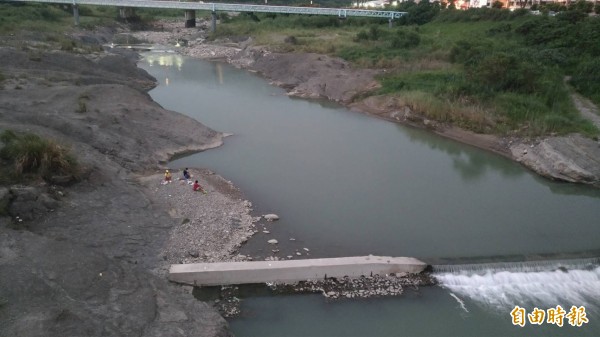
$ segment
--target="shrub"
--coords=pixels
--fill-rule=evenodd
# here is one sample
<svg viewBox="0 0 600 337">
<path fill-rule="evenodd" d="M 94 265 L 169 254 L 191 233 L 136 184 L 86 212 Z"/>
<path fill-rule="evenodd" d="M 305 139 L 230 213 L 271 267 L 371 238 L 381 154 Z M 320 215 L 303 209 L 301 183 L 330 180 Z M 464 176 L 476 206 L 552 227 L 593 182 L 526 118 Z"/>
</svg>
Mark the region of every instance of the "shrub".
<svg viewBox="0 0 600 337">
<path fill-rule="evenodd" d="M 384 33 L 377 25 L 371 25 L 368 30 L 362 30 L 357 33 L 354 39 L 354 41 L 358 42 L 359 41 L 368 41 L 366 40 L 376 41 L 383 37 Z"/>
<path fill-rule="evenodd" d="M 67 175 L 74 176 L 77 172 L 77 162 L 67 149 L 53 141 L 44 139 L 32 133 L 17 134 L 9 129 L 0 134 L 0 142 L 4 143 L 0 151 L 0 158 L 8 162 L 8 167 L 12 167 L 12 175 L 18 179 L 30 174 L 37 175 L 45 179 L 48 179 L 56 175 Z"/>
<path fill-rule="evenodd" d="M 418 4 L 411 0 L 402 2 L 398 5 L 397 10 L 407 12 L 407 14 L 401 17 L 398 24 L 405 25 L 422 25 L 427 23 L 433 20 L 435 16 L 439 13 L 441 8 L 439 2 L 429 2 L 429 0 L 421 0 Z"/>
<path fill-rule="evenodd" d="M 497 52 L 485 57 L 476 65 L 467 69 L 469 77 L 483 86 L 494 91 L 518 91 L 528 93 L 533 92 L 536 88 L 537 80 L 541 74 L 539 69 L 530 63 L 518 58 L 515 54 L 504 52 Z"/>
<path fill-rule="evenodd" d="M 419 45 L 421 41 L 419 34 L 411 31 L 399 30 L 393 37 L 390 43 L 392 48 L 411 48 L 415 47 Z"/>
<path fill-rule="evenodd" d="M 591 98 L 596 104 L 600 104 L 600 59 L 594 58 L 583 62 L 576 68 L 573 74 L 571 82 L 577 91 Z"/>
<path fill-rule="evenodd" d="M 298 39 L 294 36 L 287 36 L 284 40 L 285 43 L 288 43 L 293 45 L 297 45 L 298 43 Z"/>
<path fill-rule="evenodd" d="M 511 32 L 512 28 L 512 26 L 510 24 L 506 23 L 502 23 L 497 25 L 487 30 L 486 33 L 491 36 L 500 34 L 505 33 Z"/>
<path fill-rule="evenodd" d="M 468 65 L 476 63 L 489 51 L 491 47 L 488 43 L 480 42 L 474 42 L 466 40 L 458 40 L 455 44 L 450 51 L 449 57 L 451 62 L 456 63 L 461 63 L 465 65 Z"/>
</svg>

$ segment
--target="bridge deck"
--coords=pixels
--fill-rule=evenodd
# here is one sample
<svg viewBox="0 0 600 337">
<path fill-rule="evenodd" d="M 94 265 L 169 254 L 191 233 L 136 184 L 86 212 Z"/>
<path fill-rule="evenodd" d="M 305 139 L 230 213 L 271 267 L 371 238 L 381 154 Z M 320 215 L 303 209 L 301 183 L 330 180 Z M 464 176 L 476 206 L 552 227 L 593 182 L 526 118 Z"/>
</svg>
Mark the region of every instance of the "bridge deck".
<svg viewBox="0 0 600 337">
<path fill-rule="evenodd" d="M 171 1 L 149 0 L 9 0 L 16 2 L 58 3 L 63 4 L 92 5 L 125 7 L 152 8 L 162 8 L 192 10 L 223 11 L 236 12 L 259 12 L 278 13 L 297 14 L 320 15 L 332 15 L 342 17 L 356 16 L 367 17 L 376 17 L 392 19 L 398 18 L 407 13 L 404 12 L 337 8 L 302 7 L 280 6 L 256 5 L 218 3 L 187 2 Z"/>
<path fill-rule="evenodd" d="M 351 257 L 297 260 L 206 263 L 171 265 L 169 279 L 175 282 L 200 286 L 260 283 L 274 282 L 291 283 L 301 281 L 322 279 L 326 277 L 359 277 L 363 275 L 368 276 L 372 274 L 409 273 L 420 273 L 427 267 L 425 263 L 414 258 L 406 257 L 395 257 L 363 256 L 361 257 Z"/>
</svg>

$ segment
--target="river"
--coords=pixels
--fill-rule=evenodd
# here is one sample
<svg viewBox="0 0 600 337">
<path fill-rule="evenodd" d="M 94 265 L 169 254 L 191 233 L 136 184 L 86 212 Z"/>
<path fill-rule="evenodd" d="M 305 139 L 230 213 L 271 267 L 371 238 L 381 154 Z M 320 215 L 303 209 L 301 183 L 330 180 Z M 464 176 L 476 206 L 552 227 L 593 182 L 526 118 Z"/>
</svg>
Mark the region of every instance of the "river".
<svg viewBox="0 0 600 337">
<path fill-rule="evenodd" d="M 329 302 L 319 295 L 273 296 L 262 294 L 244 299 L 243 316 L 230 322 L 236 336 L 499 336 L 510 335 L 571 336 L 600 335 L 597 298 L 600 293 L 600 270 L 597 259 L 582 259 L 600 250 L 600 191 L 588 187 L 552 182 L 540 178 L 508 159 L 419 130 L 376 119 L 329 103 L 288 98 L 282 89 L 272 86 L 256 75 L 222 64 L 190 59 L 175 54 L 157 53 L 146 55 L 138 65 L 158 79 L 160 85 L 149 93 L 163 107 L 189 115 L 216 130 L 232 134 L 221 148 L 178 159 L 169 164 L 172 168 L 207 167 L 232 180 L 254 204 L 258 213 L 274 212 L 281 216 L 281 221 L 264 225 L 270 233 L 256 235 L 242 251 L 259 259 L 273 254 L 265 240 L 275 238 L 282 242 L 280 256 L 326 257 L 368 255 L 414 256 L 440 266 L 435 273 L 442 285 L 407 291 L 402 297 Z M 509 313 L 517 304 L 529 312 L 535 308 L 548 309 L 560 304 L 568 311 L 572 305 L 586 307 L 589 321 L 581 327 L 528 324 L 524 327 L 513 326 Z M 537 260 L 541 257 L 552 260 L 548 263 L 498 263 L 502 261 Z M 487 262 L 477 266 L 452 268 L 443 265 L 468 262 Z"/>
</svg>

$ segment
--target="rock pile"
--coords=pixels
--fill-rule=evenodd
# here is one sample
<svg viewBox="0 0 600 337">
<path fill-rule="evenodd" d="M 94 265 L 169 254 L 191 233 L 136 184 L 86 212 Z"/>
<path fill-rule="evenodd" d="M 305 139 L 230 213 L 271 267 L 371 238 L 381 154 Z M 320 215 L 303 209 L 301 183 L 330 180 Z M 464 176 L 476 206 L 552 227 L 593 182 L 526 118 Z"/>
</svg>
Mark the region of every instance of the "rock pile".
<svg viewBox="0 0 600 337">
<path fill-rule="evenodd" d="M 350 298 L 364 298 L 380 296 L 396 296 L 403 293 L 403 287 L 415 287 L 435 284 L 435 280 L 429 275 L 425 274 L 414 274 L 401 273 L 397 274 L 364 276 L 357 278 L 327 278 L 323 280 L 314 280 L 299 282 L 295 284 L 269 284 L 270 288 L 277 293 L 321 293 L 326 297 L 331 299 Z"/>
</svg>

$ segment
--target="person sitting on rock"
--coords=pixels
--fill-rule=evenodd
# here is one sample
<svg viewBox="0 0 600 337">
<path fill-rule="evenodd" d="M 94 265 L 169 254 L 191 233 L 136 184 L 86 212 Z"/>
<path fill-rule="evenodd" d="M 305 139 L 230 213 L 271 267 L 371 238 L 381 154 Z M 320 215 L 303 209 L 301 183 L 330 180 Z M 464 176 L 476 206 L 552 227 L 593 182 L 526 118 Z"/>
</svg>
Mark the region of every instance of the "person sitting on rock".
<svg viewBox="0 0 600 337">
<path fill-rule="evenodd" d="M 188 170 L 188 168 L 185 168 L 183 171 L 183 179 L 187 181 L 188 180 L 192 177 L 191 176 Z"/>
<path fill-rule="evenodd" d="M 195 181 L 192 187 L 193 187 L 193 191 L 200 191 L 205 194 L 206 194 L 206 191 L 202 188 L 198 182 L 198 180 L 195 180 Z"/>
<path fill-rule="evenodd" d="M 168 169 L 165 171 L 164 178 L 165 182 L 171 182 L 171 176 L 172 178 L 171 174 Z"/>
</svg>

